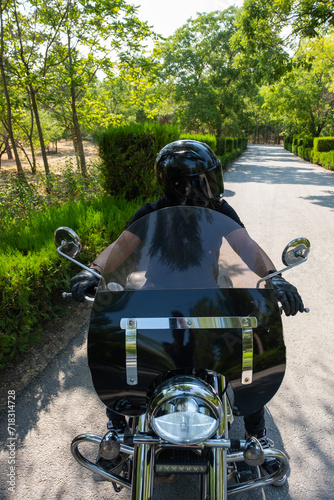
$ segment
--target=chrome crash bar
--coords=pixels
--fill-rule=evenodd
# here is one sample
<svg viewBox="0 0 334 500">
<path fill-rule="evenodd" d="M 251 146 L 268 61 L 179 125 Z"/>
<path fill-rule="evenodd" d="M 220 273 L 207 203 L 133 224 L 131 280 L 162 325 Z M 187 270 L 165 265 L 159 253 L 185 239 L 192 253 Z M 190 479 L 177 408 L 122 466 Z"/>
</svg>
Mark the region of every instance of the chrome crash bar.
<svg viewBox="0 0 334 500">
<path fill-rule="evenodd" d="M 84 442 L 99 444 L 103 438 L 95 434 L 81 434 L 72 441 L 71 450 L 73 456 L 78 463 L 92 472 L 100 475 L 107 480 L 115 483 L 126 488 L 131 489 L 131 481 L 124 478 L 118 475 L 109 473 L 104 469 L 85 458 L 79 450 L 79 445 Z M 273 474 L 250 481 L 228 487 L 228 496 L 242 491 L 249 490 L 271 484 L 282 478 L 289 471 L 289 465 L 287 457 L 281 450 L 273 449 L 263 449 L 265 458 L 278 458 L 280 462 L 280 468 Z M 120 443 L 120 450 L 121 452 L 133 455 L 136 446 L 149 445 L 164 447 L 171 447 L 175 448 L 178 447 L 162 440 L 146 434 L 141 434 L 132 436 L 133 447 Z M 211 448 L 222 448 L 228 451 L 232 446 L 232 440 L 218 438 L 216 439 L 210 439 L 197 445 L 187 447 L 192 448 L 202 449 L 206 447 Z M 246 441 L 240 441 L 240 451 L 227 454 L 227 463 L 239 462 L 244 461 L 244 455 L 242 450 L 245 449 Z"/>
</svg>

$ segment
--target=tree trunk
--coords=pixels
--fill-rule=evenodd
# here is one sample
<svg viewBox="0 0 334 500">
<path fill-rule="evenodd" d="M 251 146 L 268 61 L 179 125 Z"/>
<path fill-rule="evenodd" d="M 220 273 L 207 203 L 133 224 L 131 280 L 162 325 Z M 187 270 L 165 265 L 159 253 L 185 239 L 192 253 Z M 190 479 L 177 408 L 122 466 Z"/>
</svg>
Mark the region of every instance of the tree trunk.
<svg viewBox="0 0 334 500">
<path fill-rule="evenodd" d="M 0 35 L 1 39 L 0 46 L 0 57 L 1 75 L 7 110 L 7 124 L 9 137 L 14 154 L 17 168 L 18 174 L 24 178 L 25 178 L 21 162 L 18 153 L 15 142 L 12 125 L 12 120 L 11 103 L 7 85 L 7 81 L 6 76 L 4 65 L 4 50 L 3 27 L 3 9 L 1 0 L 0 1 Z"/>
<path fill-rule="evenodd" d="M 6 151 L 8 160 L 12 160 L 13 159 L 12 148 L 10 146 L 8 138 L 7 137 L 6 144 Z"/>
<path fill-rule="evenodd" d="M 70 128 L 70 130 L 72 138 L 73 145 L 75 154 L 77 167 L 78 171 L 80 171 L 80 164 L 78 150 L 77 142 L 75 133 L 73 129 L 74 128 Z"/>
<path fill-rule="evenodd" d="M 81 131 L 79 122 L 77 114 L 76 101 L 76 95 L 75 88 L 71 80 L 71 98 L 72 118 L 74 129 L 75 138 L 77 147 L 77 151 L 79 158 L 81 172 L 86 178 L 87 174 L 87 170 L 84 152 Z M 68 31 L 68 57 L 71 76 L 72 74 L 72 60 L 71 41 L 71 37 Z"/>
<path fill-rule="evenodd" d="M 34 89 L 30 83 L 29 88 L 29 93 L 31 100 L 33 110 L 36 122 L 41 150 L 42 157 L 45 171 L 48 176 L 50 172 L 49 168 L 46 151 L 43 134 L 41 125 L 39 115 L 36 98 L 36 93 Z"/>
<path fill-rule="evenodd" d="M 75 133 L 77 148 L 79 159 L 80 164 L 81 172 L 86 178 L 87 175 L 87 170 L 84 151 L 81 132 L 80 126 L 77 115 L 76 104 L 75 88 L 71 86 L 71 98 L 72 112 L 72 116 Z"/>
</svg>

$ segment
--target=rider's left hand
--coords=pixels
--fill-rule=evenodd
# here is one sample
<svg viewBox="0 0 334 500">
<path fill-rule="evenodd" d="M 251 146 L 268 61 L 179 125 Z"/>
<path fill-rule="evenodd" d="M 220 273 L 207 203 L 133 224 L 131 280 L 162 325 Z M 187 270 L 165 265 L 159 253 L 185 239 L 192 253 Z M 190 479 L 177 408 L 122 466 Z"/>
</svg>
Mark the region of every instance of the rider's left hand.
<svg viewBox="0 0 334 500">
<path fill-rule="evenodd" d="M 303 301 L 296 288 L 280 276 L 275 276 L 271 278 L 272 284 L 276 294 L 278 301 L 281 302 L 284 311 L 287 316 L 293 315 L 292 316 L 296 315 L 298 311 L 303 313 L 304 309 Z"/>
</svg>

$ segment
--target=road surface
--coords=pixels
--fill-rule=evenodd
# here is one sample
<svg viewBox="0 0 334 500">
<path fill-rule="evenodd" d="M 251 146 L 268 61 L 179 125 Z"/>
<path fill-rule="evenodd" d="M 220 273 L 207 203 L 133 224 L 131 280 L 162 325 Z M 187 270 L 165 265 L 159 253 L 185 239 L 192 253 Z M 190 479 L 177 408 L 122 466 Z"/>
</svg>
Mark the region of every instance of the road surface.
<svg viewBox="0 0 334 500">
<path fill-rule="evenodd" d="M 334 173 L 303 161 L 278 146 L 250 146 L 242 157 L 234 163 L 225 176 L 226 199 L 236 210 L 251 235 L 280 267 L 281 251 L 291 239 L 300 236 L 308 237 L 312 246 L 309 261 L 285 275 L 299 290 L 310 313 L 284 319 L 285 335 L 287 350 L 287 370 L 285 379 L 277 395 L 267 406 L 266 415 L 268 434 L 289 456 L 291 469 L 287 484 L 282 488 L 271 487 L 235 497 L 241 500 L 285 499 L 298 500 L 334 500 L 333 478 L 334 471 L 333 462 L 333 407 L 334 395 L 333 334 L 334 218 Z M 82 432 L 104 433 L 106 421 L 104 407 L 93 391 L 87 367 L 85 344 L 87 329 L 83 328 L 66 347 L 15 400 L 15 421 L 9 422 L 15 429 L 13 437 L 8 434 L 8 414 L 1 414 L 1 475 L 0 498 L 4 500 L 81 500 L 130 499 L 127 489 L 117 495 L 109 483 L 94 483 L 89 471 L 82 468 L 73 460 L 70 451 L 70 444 L 73 437 Z M 197 499 L 197 484 L 194 478 L 184 477 L 173 485 L 155 488 L 155 500 Z M 237 418 L 236 427 L 243 434 L 241 422 Z"/>
</svg>

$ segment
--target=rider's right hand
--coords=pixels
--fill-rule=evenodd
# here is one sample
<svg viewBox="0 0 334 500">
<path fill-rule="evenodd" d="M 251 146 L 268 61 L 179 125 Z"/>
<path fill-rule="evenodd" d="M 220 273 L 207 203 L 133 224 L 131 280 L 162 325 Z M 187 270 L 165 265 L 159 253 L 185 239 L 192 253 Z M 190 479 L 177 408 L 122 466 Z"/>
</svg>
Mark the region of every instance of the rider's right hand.
<svg viewBox="0 0 334 500">
<path fill-rule="evenodd" d="M 85 295 L 89 294 L 91 295 L 95 295 L 97 287 L 99 283 L 99 279 L 87 270 L 83 270 L 78 274 L 74 276 L 71 280 L 71 286 L 72 298 L 77 301 L 80 302 L 84 301 Z M 95 269 L 93 270 L 99 274 L 101 273 Z"/>
</svg>

